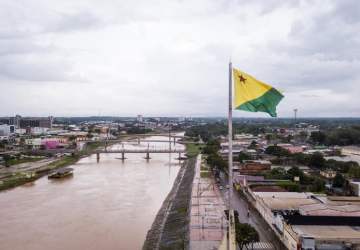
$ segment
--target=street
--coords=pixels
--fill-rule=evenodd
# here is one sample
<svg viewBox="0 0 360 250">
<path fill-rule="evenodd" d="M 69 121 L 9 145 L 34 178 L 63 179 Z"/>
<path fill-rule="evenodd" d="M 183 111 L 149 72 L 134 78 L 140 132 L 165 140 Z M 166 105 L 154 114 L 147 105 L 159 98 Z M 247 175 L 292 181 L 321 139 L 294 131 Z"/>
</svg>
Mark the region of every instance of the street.
<svg viewBox="0 0 360 250">
<path fill-rule="evenodd" d="M 281 249 L 282 245 L 266 223 L 252 207 L 248 205 L 248 203 L 234 188 L 232 196 L 232 203 L 233 209 L 238 211 L 240 223 L 247 223 L 253 226 L 257 231 L 259 235 L 260 242 L 265 243 L 268 245 L 272 245 L 272 249 Z M 228 197 L 228 190 L 230 190 L 225 187 L 228 185 L 228 178 L 221 171 L 220 176 L 220 182 L 218 185 L 223 187 L 221 191 L 223 197 L 227 205 Z M 273 246 L 276 244 L 278 247 Z M 247 215 L 249 210 L 249 216 Z"/>
</svg>

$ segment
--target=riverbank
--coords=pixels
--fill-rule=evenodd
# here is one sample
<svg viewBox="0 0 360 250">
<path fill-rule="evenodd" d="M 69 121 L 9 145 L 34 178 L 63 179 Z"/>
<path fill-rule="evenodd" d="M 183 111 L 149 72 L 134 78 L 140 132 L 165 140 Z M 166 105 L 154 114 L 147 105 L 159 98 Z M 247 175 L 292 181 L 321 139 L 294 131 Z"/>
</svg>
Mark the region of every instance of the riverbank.
<svg viewBox="0 0 360 250">
<path fill-rule="evenodd" d="M 8 174 L 5 173 L 0 179 L 0 191 L 4 191 L 27 183 L 32 182 L 46 175 L 50 172 L 56 169 L 64 167 L 75 164 L 79 159 L 89 156 L 97 149 L 106 145 L 100 142 L 95 142 L 89 144 L 85 149 L 75 154 L 65 156 L 58 158 L 52 158 L 48 159 L 48 163 L 41 165 L 37 166 L 35 162 L 25 162 L 28 166 L 24 169 L 17 171 L 13 171 L 12 169 L 8 169 Z M 108 143 L 107 146 L 113 145 L 115 143 Z M 14 167 L 14 165 L 10 167 L 8 168 Z"/>
<path fill-rule="evenodd" d="M 183 167 L 180 170 L 174 182 L 172 189 L 163 203 L 153 223 L 151 228 L 148 232 L 143 246 L 143 250 L 166 249 L 188 249 L 189 239 L 189 227 L 190 209 L 192 184 L 195 172 L 196 157 L 191 157 L 183 163 Z"/>
</svg>

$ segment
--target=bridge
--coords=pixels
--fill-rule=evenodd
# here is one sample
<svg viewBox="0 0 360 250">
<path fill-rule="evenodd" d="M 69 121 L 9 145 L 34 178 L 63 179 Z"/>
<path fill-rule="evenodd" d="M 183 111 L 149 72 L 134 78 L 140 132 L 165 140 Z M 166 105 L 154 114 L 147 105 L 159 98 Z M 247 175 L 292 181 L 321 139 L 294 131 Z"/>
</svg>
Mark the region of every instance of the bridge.
<svg viewBox="0 0 360 250">
<path fill-rule="evenodd" d="M 186 153 L 186 150 L 184 149 L 152 149 L 148 147 L 147 149 L 122 149 L 112 150 L 114 149 L 109 150 L 105 149 L 101 150 L 96 150 L 95 152 L 97 156 L 97 161 L 101 160 L 100 159 L 100 154 L 103 153 L 114 153 L 121 154 L 121 160 L 125 160 L 126 159 L 125 154 L 133 153 L 137 154 L 142 153 L 146 154 L 144 158 L 148 160 L 152 158 L 150 158 L 150 152 L 151 154 L 156 153 L 176 153 L 180 156 L 178 157 L 179 161 L 182 157 L 181 156 L 182 153 Z"/>
<path fill-rule="evenodd" d="M 135 139 L 122 139 L 124 140 L 118 139 L 108 139 L 95 141 L 87 140 L 78 141 L 81 142 L 86 143 L 95 142 L 114 143 L 132 142 L 136 142 L 139 144 L 142 142 L 146 143 L 155 142 L 170 143 L 177 144 L 175 143 L 184 144 L 205 144 L 202 142 L 187 141 L 179 140 L 177 142 L 175 137 L 173 141 L 169 140 L 165 140 L 147 139 L 143 139 L 137 138 Z"/>
</svg>

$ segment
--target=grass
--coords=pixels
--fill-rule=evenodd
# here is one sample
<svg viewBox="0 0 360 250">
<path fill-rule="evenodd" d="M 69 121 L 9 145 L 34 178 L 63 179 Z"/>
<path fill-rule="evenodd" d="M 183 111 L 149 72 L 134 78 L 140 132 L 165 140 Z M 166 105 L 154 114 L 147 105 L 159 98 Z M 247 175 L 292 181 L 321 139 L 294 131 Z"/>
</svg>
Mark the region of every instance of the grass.
<svg viewBox="0 0 360 250">
<path fill-rule="evenodd" d="M 19 174 L 15 174 L 9 178 L 5 179 L 7 180 L 0 181 L 0 191 L 15 187 L 26 183 L 37 179 L 39 176 L 35 174 L 34 174 L 31 176 L 27 176 L 26 174 L 20 173 Z"/>
<path fill-rule="evenodd" d="M 50 163 L 48 166 L 50 170 L 63 167 L 74 164 L 79 160 L 79 157 L 75 155 L 76 156 L 67 156 L 57 161 Z"/>
<path fill-rule="evenodd" d="M 203 178 L 210 178 L 211 176 L 211 172 L 207 171 L 201 171 L 200 173 L 200 177 Z"/>
<path fill-rule="evenodd" d="M 200 145 L 194 144 L 190 143 L 192 144 L 186 144 L 186 147 L 187 155 L 189 158 L 197 156 L 201 151 L 201 147 L 202 148 Z"/>
<path fill-rule="evenodd" d="M 45 175 L 51 170 L 71 165 L 77 162 L 79 158 L 80 157 L 76 155 L 74 156 L 67 156 L 60 159 L 47 165 L 46 169 L 35 172 L 22 172 L 14 174 L 11 176 L 1 181 L 0 182 L 0 191 L 16 187 L 24 184 L 28 182 L 34 181 L 39 178 Z"/>
<path fill-rule="evenodd" d="M 11 159 L 7 161 L 7 164 L 10 166 L 19 164 L 24 163 L 31 162 L 35 162 L 43 159 L 45 158 L 36 158 L 24 157 L 26 158 L 18 159 Z"/>
</svg>

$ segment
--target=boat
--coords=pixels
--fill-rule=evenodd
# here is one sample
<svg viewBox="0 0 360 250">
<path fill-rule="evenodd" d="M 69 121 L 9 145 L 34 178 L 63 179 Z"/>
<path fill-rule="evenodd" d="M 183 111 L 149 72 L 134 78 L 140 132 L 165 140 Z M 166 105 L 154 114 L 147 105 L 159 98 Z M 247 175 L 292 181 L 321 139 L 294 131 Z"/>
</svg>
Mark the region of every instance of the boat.
<svg viewBox="0 0 360 250">
<path fill-rule="evenodd" d="M 68 176 L 72 176 L 73 174 L 73 169 L 71 168 L 63 168 L 56 170 L 48 175 L 48 178 L 56 178 L 54 179 L 63 178 Z"/>
</svg>

